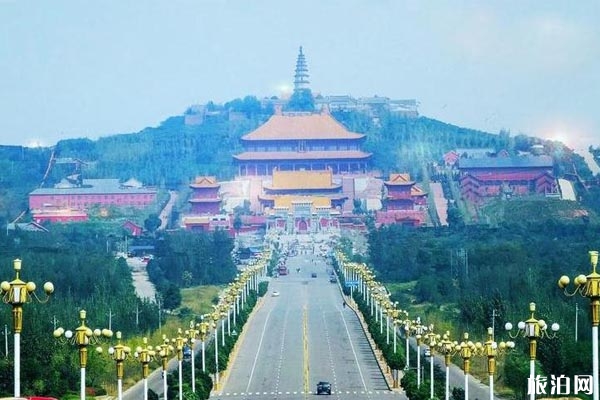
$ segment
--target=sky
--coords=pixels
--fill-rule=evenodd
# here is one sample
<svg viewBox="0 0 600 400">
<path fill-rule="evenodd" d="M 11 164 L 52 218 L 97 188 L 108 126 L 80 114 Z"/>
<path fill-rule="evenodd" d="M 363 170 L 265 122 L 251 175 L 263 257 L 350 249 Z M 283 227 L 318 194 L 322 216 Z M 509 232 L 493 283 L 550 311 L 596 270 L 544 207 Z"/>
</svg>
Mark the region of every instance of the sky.
<svg viewBox="0 0 600 400">
<path fill-rule="evenodd" d="M 302 45 L 309 69 L 311 91 L 324 95 L 385 96 L 394 99 L 417 99 L 421 115 L 456 125 L 496 133 L 501 130 L 562 141 L 571 147 L 600 146 L 600 2 L 596 0 L 488 0 L 484 1 L 438 0 L 419 1 L 391 0 L 156 0 L 54 1 L 0 0 L 0 145 L 51 146 L 63 139 L 87 137 L 92 139 L 115 134 L 136 132 L 184 112 L 191 104 L 220 103 L 247 96 L 279 96 L 292 86 L 298 48 Z"/>
</svg>

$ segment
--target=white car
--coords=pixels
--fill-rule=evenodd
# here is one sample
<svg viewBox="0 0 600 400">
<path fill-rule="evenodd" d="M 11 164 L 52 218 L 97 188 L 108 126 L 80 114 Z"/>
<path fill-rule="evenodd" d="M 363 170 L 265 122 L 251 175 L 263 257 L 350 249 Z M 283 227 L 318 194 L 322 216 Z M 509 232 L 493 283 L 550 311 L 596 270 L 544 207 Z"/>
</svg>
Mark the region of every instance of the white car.
<svg viewBox="0 0 600 400">
<path fill-rule="evenodd" d="M 272 293 L 272 297 L 279 297 L 280 293 L 277 291 L 273 291 Z"/>
</svg>

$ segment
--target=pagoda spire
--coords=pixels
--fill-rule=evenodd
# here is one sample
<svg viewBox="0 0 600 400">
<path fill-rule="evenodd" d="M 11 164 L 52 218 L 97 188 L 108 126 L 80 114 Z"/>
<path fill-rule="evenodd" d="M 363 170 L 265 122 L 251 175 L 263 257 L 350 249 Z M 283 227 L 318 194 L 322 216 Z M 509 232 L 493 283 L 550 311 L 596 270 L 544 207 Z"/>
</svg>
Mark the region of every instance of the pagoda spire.
<svg viewBox="0 0 600 400">
<path fill-rule="evenodd" d="M 296 64 L 294 80 L 294 92 L 309 89 L 308 84 L 310 83 L 308 80 L 309 75 L 306 61 L 305 56 L 303 52 L 302 46 L 300 46 Z"/>
</svg>

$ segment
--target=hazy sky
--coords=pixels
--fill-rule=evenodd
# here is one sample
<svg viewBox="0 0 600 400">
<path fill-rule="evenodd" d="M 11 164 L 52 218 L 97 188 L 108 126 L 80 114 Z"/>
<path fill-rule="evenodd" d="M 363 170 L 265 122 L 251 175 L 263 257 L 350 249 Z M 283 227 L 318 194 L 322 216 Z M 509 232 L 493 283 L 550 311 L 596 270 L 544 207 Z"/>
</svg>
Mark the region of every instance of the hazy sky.
<svg viewBox="0 0 600 400">
<path fill-rule="evenodd" d="M 600 146 L 600 1 L 592 0 L 405 1 L 401 0 L 280 0 L 50 1 L 0 0 L 0 144 L 51 145 L 64 138 L 108 136 L 112 134 L 135 132 L 149 126 L 156 126 L 167 117 L 182 114 L 189 105 L 212 101 L 223 102 L 248 95 L 263 96 L 281 95 L 281 87 L 292 85 L 298 47 L 302 45 L 308 63 L 312 92 L 325 95 L 348 94 L 357 97 L 378 95 L 398 99 L 413 98 L 419 100 L 421 115 L 466 127 L 497 133 L 501 129 L 547 138 L 558 138 L 575 147 L 575 141 Z"/>
</svg>

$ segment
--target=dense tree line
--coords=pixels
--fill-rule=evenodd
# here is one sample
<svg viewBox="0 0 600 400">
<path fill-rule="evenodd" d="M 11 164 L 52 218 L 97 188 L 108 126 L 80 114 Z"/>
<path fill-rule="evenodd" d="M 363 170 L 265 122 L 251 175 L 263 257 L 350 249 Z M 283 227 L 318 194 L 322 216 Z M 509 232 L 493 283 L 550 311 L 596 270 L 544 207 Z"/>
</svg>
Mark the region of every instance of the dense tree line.
<svg viewBox="0 0 600 400">
<path fill-rule="evenodd" d="M 87 310 L 86 326 L 111 329 L 122 331 L 124 337 L 146 334 L 158 328 L 158 305 L 141 300 L 136 296 L 130 271 L 124 258 L 116 258 L 113 254 L 120 237 L 105 224 L 53 224 L 49 233 L 15 231 L 9 235 L 0 235 L 0 280 L 14 280 L 13 259 L 22 258 L 21 280 L 36 282 L 38 297 L 45 298 L 42 288 L 44 282 L 52 281 L 56 290 L 47 304 L 33 302 L 24 306 L 24 325 L 21 350 L 22 368 L 22 392 L 39 394 L 64 393 L 69 390 L 78 390 L 77 348 L 70 346 L 58 346 L 51 333 L 58 326 L 73 330 L 79 325 L 79 309 Z M 148 239 L 149 243 L 155 243 L 156 256 L 150 263 L 148 269 L 164 300 L 164 308 L 174 308 L 179 305 L 181 287 L 232 282 L 237 271 L 231 259 L 233 241 L 223 230 L 209 234 L 195 234 L 188 232 L 177 232 Z M 112 371 L 109 359 L 90 355 L 88 370 L 89 384 L 98 386 L 114 375 L 105 376 L 107 371 Z M 0 379 L 0 395 L 12 392 L 12 357 L 0 359 L 0 369 L 7 379 Z M 0 320 L 12 328 L 11 307 L 0 307 Z"/>
<path fill-rule="evenodd" d="M 6 222 L 12 222 L 22 212 L 28 210 L 28 201 L 27 194 L 41 184 L 49 162 L 51 153 L 51 149 L 47 148 L 35 148 L 33 149 L 20 146 L 0 146 L 0 170 L 3 172 L 0 175 L 0 225 L 5 225 Z"/>
<path fill-rule="evenodd" d="M 21 348 L 22 392 L 39 394 L 64 393 L 69 389 L 76 390 L 79 380 L 76 348 L 72 346 L 58 346 L 52 334 L 56 326 L 73 330 L 79 326 L 79 310 L 83 309 L 87 311 L 86 325 L 95 328 L 110 328 L 122 331 L 125 337 L 153 330 L 158 327 L 158 310 L 156 305 L 143 301 L 136 297 L 130 272 L 123 258 L 115 258 L 111 250 L 111 233 L 100 225 L 90 224 L 73 224 L 69 225 L 55 225 L 48 233 L 15 231 L 6 235 L 0 235 L 0 278 L 11 282 L 15 276 L 13 261 L 16 257 L 22 260 L 21 280 L 32 281 L 37 285 L 36 294 L 43 300 L 45 296 L 42 289 L 44 282 L 51 281 L 55 287 L 55 292 L 47 303 L 41 304 L 35 301 L 24 305 L 23 330 L 21 336 Z M 12 393 L 13 356 L 0 359 L 0 369 L 7 379 L 0 379 L 0 394 Z M 98 357 L 90 356 L 89 377 L 103 377 L 107 362 Z M 0 320 L 12 331 L 11 307 L 3 305 L 0 309 Z M 9 351 L 12 351 L 12 343 L 9 339 Z"/>
<path fill-rule="evenodd" d="M 375 269 L 379 280 L 390 283 L 414 282 L 412 289 L 395 290 L 393 298 L 399 301 L 401 308 L 417 306 L 426 318 L 442 321 L 442 325 L 451 325 L 456 332 L 469 331 L 474 340 L 482 340 L 486 328 L 495 323 L 497 340 L 509 340 L 502 328 L 507 321 L 516 322 L 529 318 L 528 303 L 537 302 L 536 318 L 558 323 L 562 326 L 558 339 L 544 341 L 537 347 L 543 373 L 572 376 L 576 374 L 591 373 L 591 366 L 586 357 L 573 357 L 572 354 L 589 354 L 591 349 L 590 317 L 579 317 L 579 342 L 573 342 L 575 301 L 564 296 L 557 286 L 557 279 L 565 273 L 571 277 L 590 272 L 588 251 L 600 249 L 599 224 L 593 212 L 589 211 L 590 219 L 575 218 L 567 219 L 546 212 L 539 202 L 533 202 L 529 210 L 515 216 L 513 220 L 496 226 L 468 225 L 453 228 L 409 229 L 396 225 L 382 227 L 369 233 L 369 261 Z M 514 388 L 527 388 L 526 380 L 527 374 L 518 374 L 515 365 L 528 364 L 527 340 L 516 341 L 520 351 L 511 357 L 511 372 L 506 374 L 506 382 Z M 427 303 L 427 308 L 418 307 Z M 499 316 L 492 322 L 493 315 Z"/>
<path fill-rule="evenodd" d="M 233 281 L 238 270 L 232 260 L 233 241 L 226 231 L 218 230 L 212 233 L 194 233 L 186 231 L 179 231 L 166 234 L 156 241 L 156 249 L 155 256 L 148 265 L 148 273 L 151 280 L 162 294 L 165 308 L 172 309 L 180 304 L 179 288 L 211 284 L 223 284 Z"/>
</svg>

